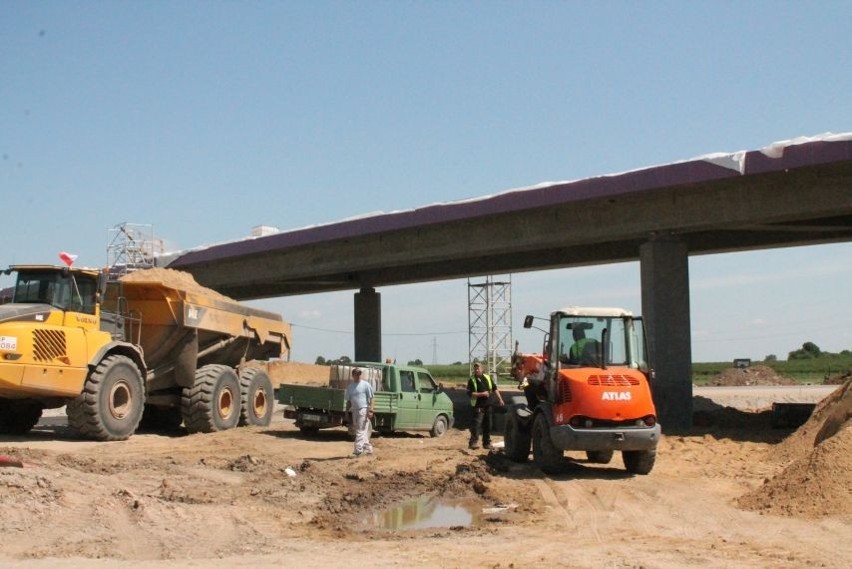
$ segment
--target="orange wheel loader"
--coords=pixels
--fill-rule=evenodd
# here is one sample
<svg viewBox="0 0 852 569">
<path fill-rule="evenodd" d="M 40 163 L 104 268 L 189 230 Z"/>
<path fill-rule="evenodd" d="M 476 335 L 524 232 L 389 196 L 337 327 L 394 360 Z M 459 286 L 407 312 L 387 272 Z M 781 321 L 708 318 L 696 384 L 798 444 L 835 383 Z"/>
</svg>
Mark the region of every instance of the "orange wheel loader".
<svg viewBox="0 0 852 569">
<path fill-rule="evenodd" d="M 505 429 L 505 452 L 513 461 L 527 461 L 531 449 L 535 464 L 548 475 L 560 472 L 565 463 L 564 451 L 585 451 L 588 463 L 609 463 L 615 451 L 621 452 L 625 469 L 632 474 L 648 474 L 654 466 L 657 446 L 661 432 L 651 394 L 650 380 L 653 375 L 647 364 L 644 330 L 641 318 L 619 308 L 590 308 L 568 307 L 551 314 L 542 352 L 537 354 L 521 354 L 516 349 L 513 359 L 513 375 L 526 396 L 514 400 L 507 414 Z M 526 316 L 524 328 L 532 328 L 535 317 Z"/>
</svg>

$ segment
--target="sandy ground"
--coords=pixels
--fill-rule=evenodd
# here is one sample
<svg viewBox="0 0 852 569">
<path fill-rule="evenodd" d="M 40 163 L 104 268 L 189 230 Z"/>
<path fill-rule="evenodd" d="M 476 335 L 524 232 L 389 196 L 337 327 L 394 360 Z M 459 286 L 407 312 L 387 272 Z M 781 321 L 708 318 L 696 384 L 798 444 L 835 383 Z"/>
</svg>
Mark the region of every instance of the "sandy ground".
<svg viewBox="0 0 852 569">
<path fill-rule="evenodd" d="M 46 420 L 26 437 L 0 437 L 0 453 L 23 462 L 23 468 L 0 466 L 0 566 L 14 568 L 306 566 L 441 567 L 849 567 L 852 563 L 852 468 L 849 462 L 852 429 L 848 417 L 852 390 L 847 383 L 841 410 L 836 402 L 819 413 L 818 422 L 795 433 L 770 429 L 767 413 L 750 413 L 729 408 L 716 410 L 687 436 L 667 436 L 662 439 L 655 469 L 647 476 L 627 476 L 617 455 L 608 466 L 587 464 L 581 454 L 571 455 L 563 475 L 544 477 L 534 465 L 508 462 L 500 451 L 468 451 L 466 432 L 454 429 L 440 439 L 411 434 L 375 438 L 376 455 L 351 459 L 352 446 L 343 430 L 329 430 L 307 439 L 277 412 L 269 428 L 246 428 L 211 434 L 138 434 L 125 442 L 99 443 L 76 440 L 61 422 Z M 429 505 L 394 507 L 425 495 L 439 497 L 443 506 L 463 508 L 473 514 L 471 522 L 426 529 L 382 529 L 379 520 L 431 519 Z M 788 478 L 799 472 L 814 484 Z M 839 423 L 827 431 L 825 416 Z"/>
</svg>

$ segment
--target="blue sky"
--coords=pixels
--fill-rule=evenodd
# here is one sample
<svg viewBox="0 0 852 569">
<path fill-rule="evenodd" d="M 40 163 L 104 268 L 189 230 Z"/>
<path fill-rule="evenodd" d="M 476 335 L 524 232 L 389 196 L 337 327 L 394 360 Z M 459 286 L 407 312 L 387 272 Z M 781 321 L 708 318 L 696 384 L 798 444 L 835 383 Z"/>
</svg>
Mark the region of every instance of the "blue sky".
<svg viewBox="0 0 852 569">
<path fill-rule="evenodd" d="M 121 222 L 150 224 L 171 250 L 243 238 L 258 224 L 291 229 L 377 211 L 390 211 L 474 197 L 546 181 L 576 179 L 671 162 L 713 152 L 755 149 L 793 137 L 852 131 L 851 5 L 848 1 L 794 2 L 21 2 L 0 2 L 0 191 L 4 205 L 3 257 L 0 263 L 55 263 L 60 249 L 77 253 L 81 265 L 105 265 L 109 228 Z M 826 350 L 851 349 L 852 244 L 836 245 L 690 258 L 693 356 L 697 362 L 785 354 L 810 340 Z M 382 288 L 384 351 L 399 359 L 467 360 L 467 282 L 460 281 Z M 566 304 L 620 305 L 640 312 L 638 263 L 512 275 L 515 323 L 527 312 L 544 315 Z M 301 361 L 352 354 L 352 292 L 253 301 L 295 323 L 294 358 Z M 536 350 L 541 338 L 516 327 L 522 349 Z"/>
</svg>

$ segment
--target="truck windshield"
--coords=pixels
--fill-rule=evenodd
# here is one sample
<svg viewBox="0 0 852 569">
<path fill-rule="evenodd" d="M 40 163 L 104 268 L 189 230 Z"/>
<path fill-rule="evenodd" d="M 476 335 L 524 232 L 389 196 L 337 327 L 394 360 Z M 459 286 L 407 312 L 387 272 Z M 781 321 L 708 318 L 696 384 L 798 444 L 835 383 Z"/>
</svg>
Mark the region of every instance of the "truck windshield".
<svg viewBox="0 0 852 569">
<path fill-rule="evenodd" d="M 66 276 L 58 272 L 32 271 L 22 271 L 18 273 L 13 299 L 14 303 L 39 303 L 48 304 L 63 310 L 72 310 L 80 312 L 94 313 L 95 299 L 97 288 L 97 281 L 84 275 Z"/>
<path fill-rule="evenodd" d="M 642 370 L 647 369 L 644 336 L 641 320 L 630 317 L 599 317 L 562 315 L 558 325 L 560 363 L 568 365 L 600 367 L 604 366 L 624 366 Z M 603 349 L 606 341 L 606 350 Z"/>
</svg>

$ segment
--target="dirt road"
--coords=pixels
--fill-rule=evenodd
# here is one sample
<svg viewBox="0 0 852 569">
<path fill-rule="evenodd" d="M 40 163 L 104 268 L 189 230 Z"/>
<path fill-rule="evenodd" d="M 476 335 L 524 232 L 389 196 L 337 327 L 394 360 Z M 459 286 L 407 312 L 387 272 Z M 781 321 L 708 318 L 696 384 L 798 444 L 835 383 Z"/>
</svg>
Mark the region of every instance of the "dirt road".
<svg viewBox="0 0 852 569">
<path fill-rule="evenodd" d="M 375 438 L 376 456 L 354 459 L 344 431 L 328 431 L 307 440 L 277 413 L 272 426 L 193 435 L 139 434 L 124 442 L 98 443 L 75 440 L 63 425 L 43 424 L 26 437 L 0 437 L 0 453 L 23 461 L 24 468 L 0 466 L 0 565 L 13 568 L 186 567 L 351 567 L 353 563 L 382 567 L 410 566 L 423 567 L 848 567 L 852 562 L 852 509 L 842 504 L 840 510 L 780 514 L 767 506 L 750 510 L 739 507 L 741 497 L 768 485 L 790 466 L 790 460 L 779 461 L 775 449 L 789 433 L 770 430 L 766 415 L 728 411 L 723 421 L 711 422 L 687 436 L 663 437 L 655 470 L 648 476 L 627 476 L 618 456 L 607 466 L 588 464 L 577 454 L 561 476 L 545 477 L 532 465 L 511 463 L 499 452 L 466 450 L 467 433 L 455 429 L 439 440 L 414 434 Z M 399 503 L 429 495 L 474 514 L 470 526 L 385 530 L 378 526 L 376 512 L 399 518 L 430 518 L 423 503 L 394 510 Z M 832 438 L 844 437 L 841 451 L 848 455 L 849 425 Z M 852 499 L 852 489 L 843 481 L 838 494 Z M 779 490 L 778 499 L 793 499 Z M 848 461 L 836 465 L 848 471 Z"/>
</svg>

